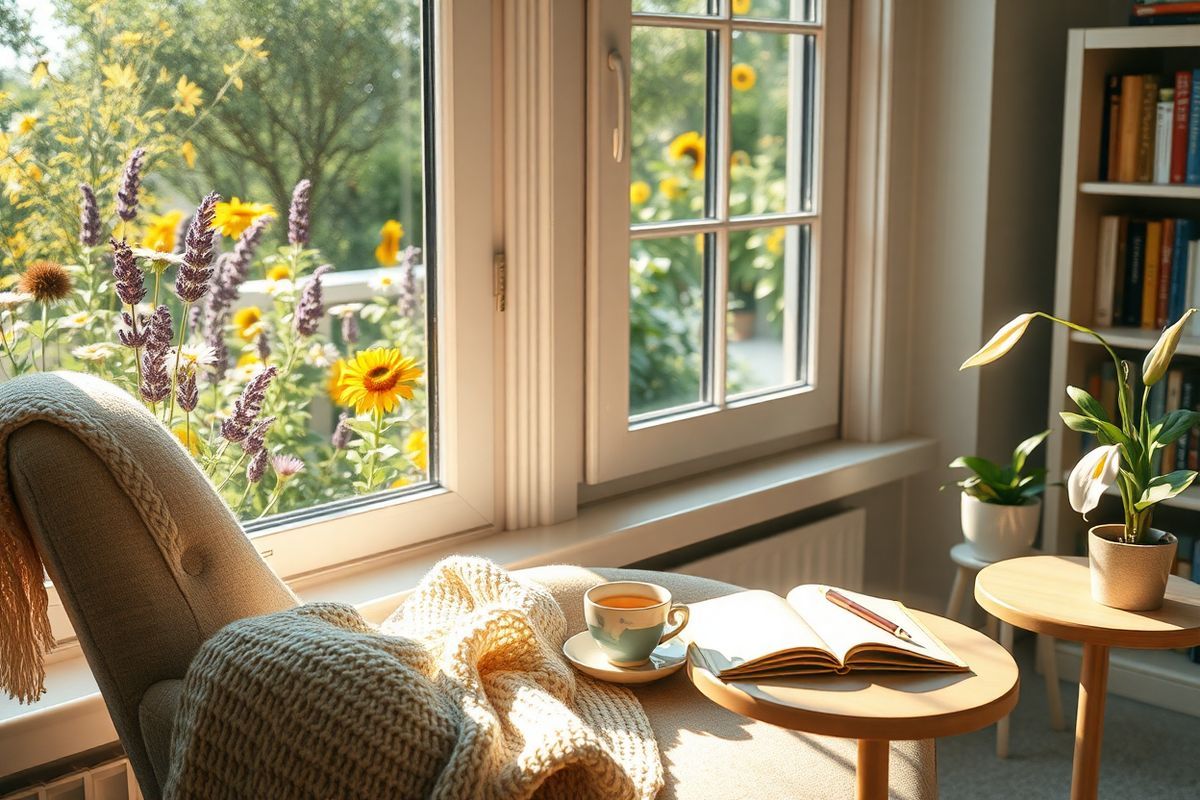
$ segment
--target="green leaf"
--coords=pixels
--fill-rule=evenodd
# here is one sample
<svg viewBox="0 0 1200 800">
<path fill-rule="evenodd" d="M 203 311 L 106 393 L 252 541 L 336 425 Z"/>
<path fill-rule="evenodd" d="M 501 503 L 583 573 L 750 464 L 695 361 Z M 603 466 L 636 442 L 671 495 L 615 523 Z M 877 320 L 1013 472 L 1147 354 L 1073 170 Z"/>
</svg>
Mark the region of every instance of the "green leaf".
<svg viewBox="0 0 1200 800">
<path fill-rule="evenodd" d="M 1028 457 L 1041 443 L 1050 434 L 1050 428 L 1040 433 L 1030 437 L 1025 440 L 1018 445 L 1013 454 L 1012 467 L 1014 473 L 1019 476 L 1023 468 Z"/>
<path fill-rule="evenodd" d="M 960 456 L 950 463 L 950 468 L 966 468 L 976 473 L 984 482 L 1001 485 L 1005 483 L 1001 469 L 991 461 L 977 456 Z"/>
<path fill-rule="evenodd" d="M 1071 412 L 1060 412 L 1060 416 L 1066 426 L 1072 430 L 1084 433 L 1097 433 L 1100 429 L 1100 422 L 1093 418 Z"/>
<path fill-rule="evenodd" d="M 1154 442 L 1164 445 L 1177 440 L 1200 422 L 1200 412 L 1182 409 L 1171 412 L 1158 423 L 1154 427 L 1151 432 Z"/>
<path fill-rule="evenodd" d="M 1083 412 L 1089 416 L 1102 421 L 1110 421 L 1106 411 L 1102 405 L 1091 395 L 1086 391 L 1078 387 L 1072 386 L 1067 386 L 1067 392 L 1070 397 Z"/>
<path fill-rule="evenodd" d="M 1151 479 L 1146 489 L 1134 506 L 1136 510 L 1140 511 L 1158 503 L 1176 496 L 1188 488 L 1197 476 L 1196 472 L 1188 470 L 1179 470 Z"/>
</svg>

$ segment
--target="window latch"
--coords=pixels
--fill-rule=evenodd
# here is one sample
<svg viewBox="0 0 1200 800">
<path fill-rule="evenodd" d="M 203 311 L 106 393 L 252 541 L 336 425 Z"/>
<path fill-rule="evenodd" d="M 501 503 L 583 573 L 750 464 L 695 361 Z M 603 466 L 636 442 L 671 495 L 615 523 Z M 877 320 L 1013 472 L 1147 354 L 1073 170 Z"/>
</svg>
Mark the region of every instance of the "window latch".
<svg viewBox="0 0 1200 800">
<path fill-rule="evenodd" d="M 506 261 L 504 252 L 494 253 L 493 263 L 494 273 L 493 295 L 495 299 L 497 311 L 502 312 L 506 311 Z"/>
</svg>

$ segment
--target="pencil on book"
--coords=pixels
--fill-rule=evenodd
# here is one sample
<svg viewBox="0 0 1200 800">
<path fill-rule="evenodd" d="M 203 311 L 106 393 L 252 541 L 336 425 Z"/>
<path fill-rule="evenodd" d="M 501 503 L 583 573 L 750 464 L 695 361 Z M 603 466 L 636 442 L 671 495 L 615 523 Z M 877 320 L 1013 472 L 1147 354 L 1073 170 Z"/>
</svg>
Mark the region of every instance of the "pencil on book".
<svg viewBox="0 0 1200 800">
<path fill-rule="evenodd" d="M 904 628 L 845 596 L 833 589 L 827 588 L 823 593 L 827 600 L 877 627 L 890 633 L 896 637 L 922 647 Z"/>
</svg>

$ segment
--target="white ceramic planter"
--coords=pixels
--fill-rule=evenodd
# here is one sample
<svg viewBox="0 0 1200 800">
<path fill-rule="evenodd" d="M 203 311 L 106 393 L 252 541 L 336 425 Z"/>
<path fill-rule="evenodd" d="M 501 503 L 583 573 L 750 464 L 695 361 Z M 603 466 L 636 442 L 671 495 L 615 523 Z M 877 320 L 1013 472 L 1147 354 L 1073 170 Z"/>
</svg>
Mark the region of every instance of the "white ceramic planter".
<svg viewBox="0 0 1200 800">
<path fill-rule="evenodd" d="M 1092 597 L 1095 602 L 1114 608 L 1131 611 L 1146 611 L 1159 609 L 1162 605 L 1178 542 L 1174 535 L 1155 529 L 1150 531 L 1156 542 L 1149 544 L 1130 544 L 1119 541 L 1125 527 L 1121 523 L 1093 527 L 1088 534 L 1088 549 Z"/>
<path fill-rule="evenodd" d="M 1040 519 L 1041 501 L 1037 497 L 1027 504 L 1017 506 L 986 503 L 964 493 L 961 497 L 961 523 L 964 536 L 979 560 L 991 562 L 1027 555 L 1036 538 Z"/>
</svg>

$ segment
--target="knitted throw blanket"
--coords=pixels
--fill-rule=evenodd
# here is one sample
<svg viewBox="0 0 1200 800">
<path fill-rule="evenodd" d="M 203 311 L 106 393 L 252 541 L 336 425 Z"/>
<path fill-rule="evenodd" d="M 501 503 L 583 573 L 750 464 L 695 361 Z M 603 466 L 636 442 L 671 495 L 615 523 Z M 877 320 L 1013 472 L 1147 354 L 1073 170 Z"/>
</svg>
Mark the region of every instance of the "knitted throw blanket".
<svg viewBox="0 0 1200 800">
<path fill-rule="evenodd" d="M 575 674 L 558 651 L 566 633 L 563 613 L 548 591 L 518 579 L 486 560 L 456 557 L 439 563 L 403 605 L 376 632 L 351 607 L 319 603 L 232 623 L 205 644 L 187 673 L 173 740 L 172 766 L 165 788 L 165 798 L 285 797 L 290 798 L 547 798 L 612 800 L 653 798 L 662 785 L 662 766 L 651 728 L 637 699 L 627 690 Z"/>
</svg>

